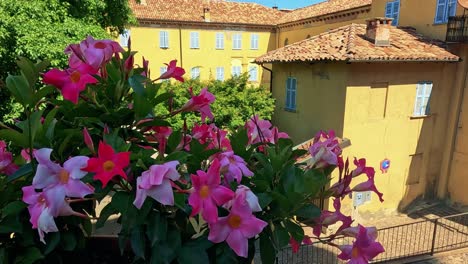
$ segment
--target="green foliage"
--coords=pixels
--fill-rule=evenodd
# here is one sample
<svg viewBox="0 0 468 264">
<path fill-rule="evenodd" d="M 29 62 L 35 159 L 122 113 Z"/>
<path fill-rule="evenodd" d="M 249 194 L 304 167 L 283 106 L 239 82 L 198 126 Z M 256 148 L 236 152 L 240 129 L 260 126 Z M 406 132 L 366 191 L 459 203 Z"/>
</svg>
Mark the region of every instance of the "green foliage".
<svg viewBox="0 0 468 264">
<path fill-rule="evenodd" d="M 162 89 L 167 92 L 171 92 L 174 94 L 173 105 L 174 110 L 180 107 L 190 98 L 189 87 L 192 87 L 195 94 L 198 94 L 202 88 L 207 87 L 209 92 L 213 93 L 216 97 L 216 101 L 211 106 L 213 114 L 215 118 L 214 122 L 218 127 L 226 129 L 232 132 L 244 125 L 246 121 L 255 114 L 264 119 L 270 120 L 274 110 L 274 100 L 268 90 L 261 86 L 258 87 L 248 84 L 248 75 L 247 74 L 223 81 L 211 80 L 213 81 L 187 80 L 186 82 L 173 84 L 163 83 Z M 169 119 L 172 126 L 177 129 L 183 128 L 184 118 L 185 118 L 189 127 L 198 121 L 198 117 L 192 113 L 182 115 L 178 115 Z M 168 114 L 166 106 L 160 106 L 156 108 L 156 112 L 160 114 Z"/>
</svg>

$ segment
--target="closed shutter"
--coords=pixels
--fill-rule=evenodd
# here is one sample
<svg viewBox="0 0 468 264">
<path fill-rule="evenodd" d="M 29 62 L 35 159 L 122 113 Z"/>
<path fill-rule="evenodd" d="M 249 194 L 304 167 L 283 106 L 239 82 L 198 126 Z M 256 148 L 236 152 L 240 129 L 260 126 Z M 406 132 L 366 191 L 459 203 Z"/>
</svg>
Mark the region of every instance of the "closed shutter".
<svg viewBox="0 0 468 264">
<path fill-rule="evenodd" d="M 435 23 L 443 23 L 445 22 L 446 12 L 446 6 L 447 0 L 437 0 L 437 6 L 435 19 Z"/>
</svg>

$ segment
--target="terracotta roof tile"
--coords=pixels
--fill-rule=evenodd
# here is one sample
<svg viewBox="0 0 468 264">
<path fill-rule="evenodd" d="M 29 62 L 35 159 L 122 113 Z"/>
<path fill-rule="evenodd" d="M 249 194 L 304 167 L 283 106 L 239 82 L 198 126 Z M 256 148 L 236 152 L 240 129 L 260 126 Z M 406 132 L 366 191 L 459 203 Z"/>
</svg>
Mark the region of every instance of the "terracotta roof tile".
<svg viewBox="0 0 468 264">
<path fill-rule="evenodd" d="M 278 24 L 284 24 L 286 23 L 324 15 L 330 14 L 347 10 L 361 7 L 366 6 L 370 6 L 373 0 L 329 0 L 324 2 L 298 9 L 294 10 L 291 12 L 284 14 L 278 22 Z"/>
<path fill-rule="evenodd" d="M 203 0 L 146 0 L 146 5 L 137 4 L 135 0 L 130 0 L 130 6 L 137 19 L 144 20 L 174 21 L 197 22 L 204 22 L 204 8 L 209 6 L 210 10 L 211 23 L 245 24 L 266 25 L 275 25 L 279 19 L 284 13 L 275 9 L 254 3 L 250 3 L 230 2 L 222 0 L 213 0 L 209 1 Z"/>
<path fill-rule="evenodd" d="M 256 59 L 256 63 L 284 62 L 331 61 L 439 61 L 457 61 L 460 59 L 443 48 L 443 42 L 426 38 L 419 34 L 413 28 L 403 28 L 391 27 L 390 34 L 390 41 L 391 45 L 386 47 L 377 47 L 365 37 L 366 29 L 366 25 L 362 24 L 351 24 L 312 37 L 269 52 Z"/>
</svg>

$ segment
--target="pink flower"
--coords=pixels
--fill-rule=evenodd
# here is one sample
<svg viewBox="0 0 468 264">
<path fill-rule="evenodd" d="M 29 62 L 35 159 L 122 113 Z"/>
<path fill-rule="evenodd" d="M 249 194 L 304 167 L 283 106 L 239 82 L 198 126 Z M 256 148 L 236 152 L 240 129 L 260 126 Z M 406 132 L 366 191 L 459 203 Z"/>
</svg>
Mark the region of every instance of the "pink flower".
<svg viewBox="0 0 468 264">
<path fill-rule="evenodd" d="M 351 193 L 350 185 L 353 178 L 352 173 L 349 172 L 349 160 L 348 158 L 344 164 L 343 160 L 341 156 L 338 157 L 339 177 L 339 181 L 331 186 L 329 190 L 331 193 L 333 197 L 344 199 L 346 195 Z"/>
<path fill-rule="evenodd" d="M 56 212 L 55 216 L 64 216 L 76 214 L 60 195 L 57 195 L 56 191 L 61 191 L 54 188 L 38 193 L 35 190 L 34 186 L 27 186 L 22 188 L 23 194 L 23 200 L 28 206 L 28 210 L 30 214 L 30 219 L 33 229 L 38 229 L 40 240 L 45 244 L 44 233 L 54 232 L 58 232 L 58 229 L 54 221 L 54 214 L 52 209 L 50 208 L 55 207 L 57 212 Z"/>
<path fill-rule="evenodd" d="M 352 176 L 355 177 L 356 177 L 364 173 L 364 174 L 368 175 L 371 174 L 375 174 L 375 172 L 374 168 L 370 167 L 366 167 L 366 160 L 365 158 L 357 160 L 359 159 L 355 158 L 354 160 L 354 164 L 355 164 L 357 168 L 356 169 L 352 171 Z"/>
<path fill-rule="evenodd" d="M 292 249 L 293 253 L 297 253 L 299 251 L 300 245 L 291 235 L 289 243 Z M 304 236 L 302 243 L 303 244 L 307 245 L 311 245 L 312 243 L 312 242 L 309 236 Z"/>
<path fill-rule="evenodd" d="M 185 70 L 183 68 L 179 67 L 176 66 L 177 62 L 177 60 L 172 60 L 169 64 L 165 64 L 167 65 L 167 71 L 161 75 L 158 79 L 166 79 L 173 78 L 181 82 L 184 82 L 184 80 L 182 76 L 185 74 Z"/>
<path fill-rule="evenodd" d="M 192 97 L 180 110 L 184 112 L 197 111 L 201 113 L 201 118 L 203 123 L 207 117 L 212 120 L 213 120 L 214 117 L 211 111 L 210 104 L 211 104 L 215 101 L 215 97 L 212 93 L 208 92 L 208 88 L 203 88 L 198 96 L 194 96 L 192 88 L 190 88 L 189 91 Z"/>
<path fill-rule="evenodd" d="M 164 205 L 174 205 L 174 200 L 173 191 L 171 186 L 171 182 L 179 179 L 180 175 L 178 172 L 176 167 L 179 165 L 179 161 L 171 161 L 161 165 L 155 165 L 151 166 L 149 170 L 143 172 L 142 176 L 137 178 L 137 189 L 136 198 L 133 204 L 139 209 L 141 208 L 147 196 L 151 197 L 160 203 Z"/>
<path fill-rule="evenodd" d="M 71 68 L 63 71 L 58 69 L 53 69 L 44 74 L 43 82 L 47 84 L 53 85 L 59 89 L 63 95 L 64 99 L 68 100 L 75 104 L 79 103 L 78 102 L 79 94 L 86 89 L 86 84 L 93 84 L 99 82 L 91 75 L 96 72 L 88 65 L 82 63 L 76 68 Z"/>
<path fill-rule="evenodd" d="M 160 126 L 155 126 L 151 128 L 155 133 L 153 136 L 159 144 L 159 152 L 161 153 L 165 153 L 166 145 L 167 147 L 167 142 L 169 137 L 172 133 L 172 129 L 170 127 Z"/>
<path fill-rule="evenodd" d="M 229 201 L 224 205 L 223 206 L 224 208 L 229 209 L 232 207 L 233 203 L 237 198 L 237 197 L 242 196 L 245 201 L 249 206 L 253 213 L 254 212 L 261 212 L 262 210 L 261 206 L 259 204 L 258 197 L 247 187 L 243 185 L 239 185 L 236 190 L 234 199 L 230 201 Z"/>
<path fill-rule="evenodd" d="M 308 149 L 312 157 L 311 165 L 317 168 L 321 168 L 326 167 L 332 165 L 338 165 L 338 157 L 342 151 L 336 138 L 333 129 L 327 134 L 326 132 L 322 131 L 317 134 L 314 139 L 313 145 Z"/>
<path fill-rule="evenodd" d="M 86 167 L 81 170 L 95 173 L 94 179 L 102 181 L 103 189 L 113 177 L 118 175 L 127 180 L 127 174 L 122 170 L 129 165 L 130 159 L 130 152 L 124 152 L 116 153 L 111 146 L 101 141 L 98 148 L 98 157 L 89 159 Z"/>
<path fill-rule="evenodd" d="M 320 237 L 322 228 L 324 226 L 328 226 L 336 223 L 339 221 L 343 222 L 342 223 L 341 227 L 338 229 L 336 233 L 338 233 L 342 230 L 349 227 L 353 221 L 351 217 L 343 215 L 340 211 L 341 207 L 341 204 L 340 199 L 335 199 L 333 205 L 335 209 L 335 212 L 327 211 L 323 211 L 318 221 L 314 227 L 313 230 L 313 234 L 318 237 Z"/>
<path fill-rule="evenodd" d="M 357 238 L 360 228 L 361 227 L 358 226 L 354 227 L 349 227 L 341 231 L 340 234 L 351 237 Z M 376 227 L 365 227 L 367 236 L 371 240 L 376 240 L 378 235 Z"/>
<path fill-rule="evenodd" d="M 246 163 L 241 157 L 235 155 L 233 151 L 229 151 L 221 153 L 217 156 L 220 161 L 221 167 L 221 171 L 225 178 L 227 184 L 235 180 L 240 183 L 242 179 L 242 176 L 251 177 L 255 174 L 247 168 Z"/>
<path fill-rule="evenodd" d="M 74 157 L 68 160 L 64 163 L 63 167 L 58 164 L 51 161 L 50 156 L 52 152 L 52 149 L 43 148 L 35 151 L 35 157 L 38 162 L 37 170 L 33 180 L 32 186 L 37 189 L 49 189 L 54 188 L 53 194 L 54 193 L 58 195 L 57 199 L 65 200 L 65 196 L 72 197 L 78 197 L 82 198 L 89 194 L 93 193 L 95 189 L 79 180 L 88 173 L 82 170 L 86 165 L 88 161 L 89 157 L 80 156 Z M 60 209 L 53 204 L 49 206 L 53 215 L 57 215 Z"/>
<path fill-rule="evenodd" d="M 216 222 L 218 215 L 218 211 L 217 206 L 223 205 L 234 197 L 234 192 L 228 188 L 220 185 L 221 180 L 220 177 L 220 163 L 216 158 L 212 163 L 207 173 L 201 170 L 197 171 L 197 175 L 192 174 L 191 178 L 193 186 L 189 199 L 189 203 L 193 209 L 191 215 L 191 217 L 201 212 L 203 217 L 206 222 L 211 223 Z"/>
<path fill-rule="evenodd" d="M 87 128 L 85 127 L 83 130 L 83 135 L 84 141 L 89 150 L 93 153 L 95 153 L 95 149 L 93 141 L 90 134 L 89 133 Z"/>
<path fill-rule="evenodd" d="M 368 263 L 379 254 L 385 251 L 383 247 L 380 243 L 376 242 L 373 236 L 368 234 L 369 230 L 360 225 L 358 226 L 359 230 L 357 234 L 356 239 L 353 243 L 353 245 L 340 246 L 340 250 L 343 251 L 337 257 L 343 260 L 349 260 L 348 264 L 349 263 L 354 264 Z"/>
<path fill-rule="evenodd" d="M 134 54 L 132 54 L 125 60 L 124 65 L 124 71 L 126 79 L 128 79 L 130 73 L 133 69 L 134 65 Z"/>
<path fill-rule="evenodd" d="M 208 238 L 211 241 L 215 243 L 220 243 L 224 241 L 231 247 L 238 256 L 247 257 L 248 253 L 248 239 L 255 237 L 258 234 L 267 226 L 266 222 L 256 218 L 253 214 L 249 206 L 245 201 L 245 195 L 239 195 L 234 201 L 230 212 L 227 217 L 220 217 L 217 222 L 209 224 L 210 232 Z"/>
<path fill-rule="evenodd" d="M 251 119 L 247 121 L 245 127 L 246 127 L 249 140 L 249 144 L 264 143 L 271 143 L 276 144 L 279 138 L 289 138 L 288 134 L 282 132 L 278 132 L 278 128 L 272 126 L 272 125 L 269 121 L 261 119 L 256 115 L 251 118 Z"/>
<path fill-rule="evenodd" d="M 384 201 L 382 193 L 378 191 L 375 185 L 374 180 L 375 172 L 373 168 L 369 168 L 373 170 L 369 170 L 367 174 L 368 178 L 369 179 L 365 182 L 361 183 L 357 185 L 353 188 L 352 189 L 353 192 L 357 192 L 372 191 L 376 193 L 378 195 L 380 202 L 383 202 Z"/>
<path fill-rule="evenodd" d="M 142 74 L 144 77 L 148 77 L 149 79 L 149 62 L 147 59 L 146 61 L 144 57 L 142 57 L 143 65 L 144 72 L 143 70 Z"/>
<path fill-rule="evenodd" d="M 80 44 L 71 44 L 65 49 L 65 53 L 70 54 L 69 63 L 70 68 L 77 68 L 79 64 L 85 63 L 89 65 L 97 71 L 99 69 L 103 67 L 103 65 L 110 61 L 114 53 L 120 52 L 124 52 L 123 48 L 116 42 L 111 40 L 95 40 L 92 36 L 88 36 L 85 40 L 81 41 Z"/>
<path fill-rule="evenodd" d="M 7 152 L 6 149 L 6 144 L 4 141 L 0 141 L 0 174 L 5 174 L 9 176 L 10 175 L 14 174 L 19 168 L 13 161 L 13 156 L 11 152 Z"/>
</svg>

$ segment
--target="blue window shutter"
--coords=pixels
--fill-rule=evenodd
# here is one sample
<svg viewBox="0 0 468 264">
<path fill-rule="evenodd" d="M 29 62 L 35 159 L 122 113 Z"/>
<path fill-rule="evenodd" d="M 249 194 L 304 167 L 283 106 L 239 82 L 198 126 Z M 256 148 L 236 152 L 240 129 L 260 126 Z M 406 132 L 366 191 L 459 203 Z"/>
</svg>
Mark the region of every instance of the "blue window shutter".
<svg viewBox="0 0 468 264">
<path fill-rule="evenodd" d="M 385 17 L 389 17 L 388 18 L 392 17 L 393 6 L 393 2 L 387 2 L 386 5 L 385 13 Z"/>
<path fill-rule="evenodd" d="M 400 4 L 400 0 L 395 0 L 393 3 L 393 12 L 392 17 L 395 19 L 392 21 L 392 25 L 397 27 L 399 18 Z"/>
<path fill-rule="evenodd" d="M 453 16 L 457 15 L 456 14 L 457 2 L 456 0 L 448 0 L 448 5 L 447 9 L 448 13 L 447 21 L 448 21 L 448 17 Z"/>
<path fill-rule="evenodd" d="M 445 21 L 446 14 L 447 0 L 438 0 L 437 2 L 437 6 L 435 19 L 435 23 L 444 23 Z"/>
<path fill-rule="evenodd" d="M 296 96 L 297 80 L 294 78 L 292 78 L 291 83 L 291 99 L 292 109 L 296 109 Z"/>
<path fill-rule="evenodd" d="M 290 107 L 290 84 L 291 78 L 288 78 L 286 82 L 286 98 L 285 107 L 289 109 Z"/>
</svg>

